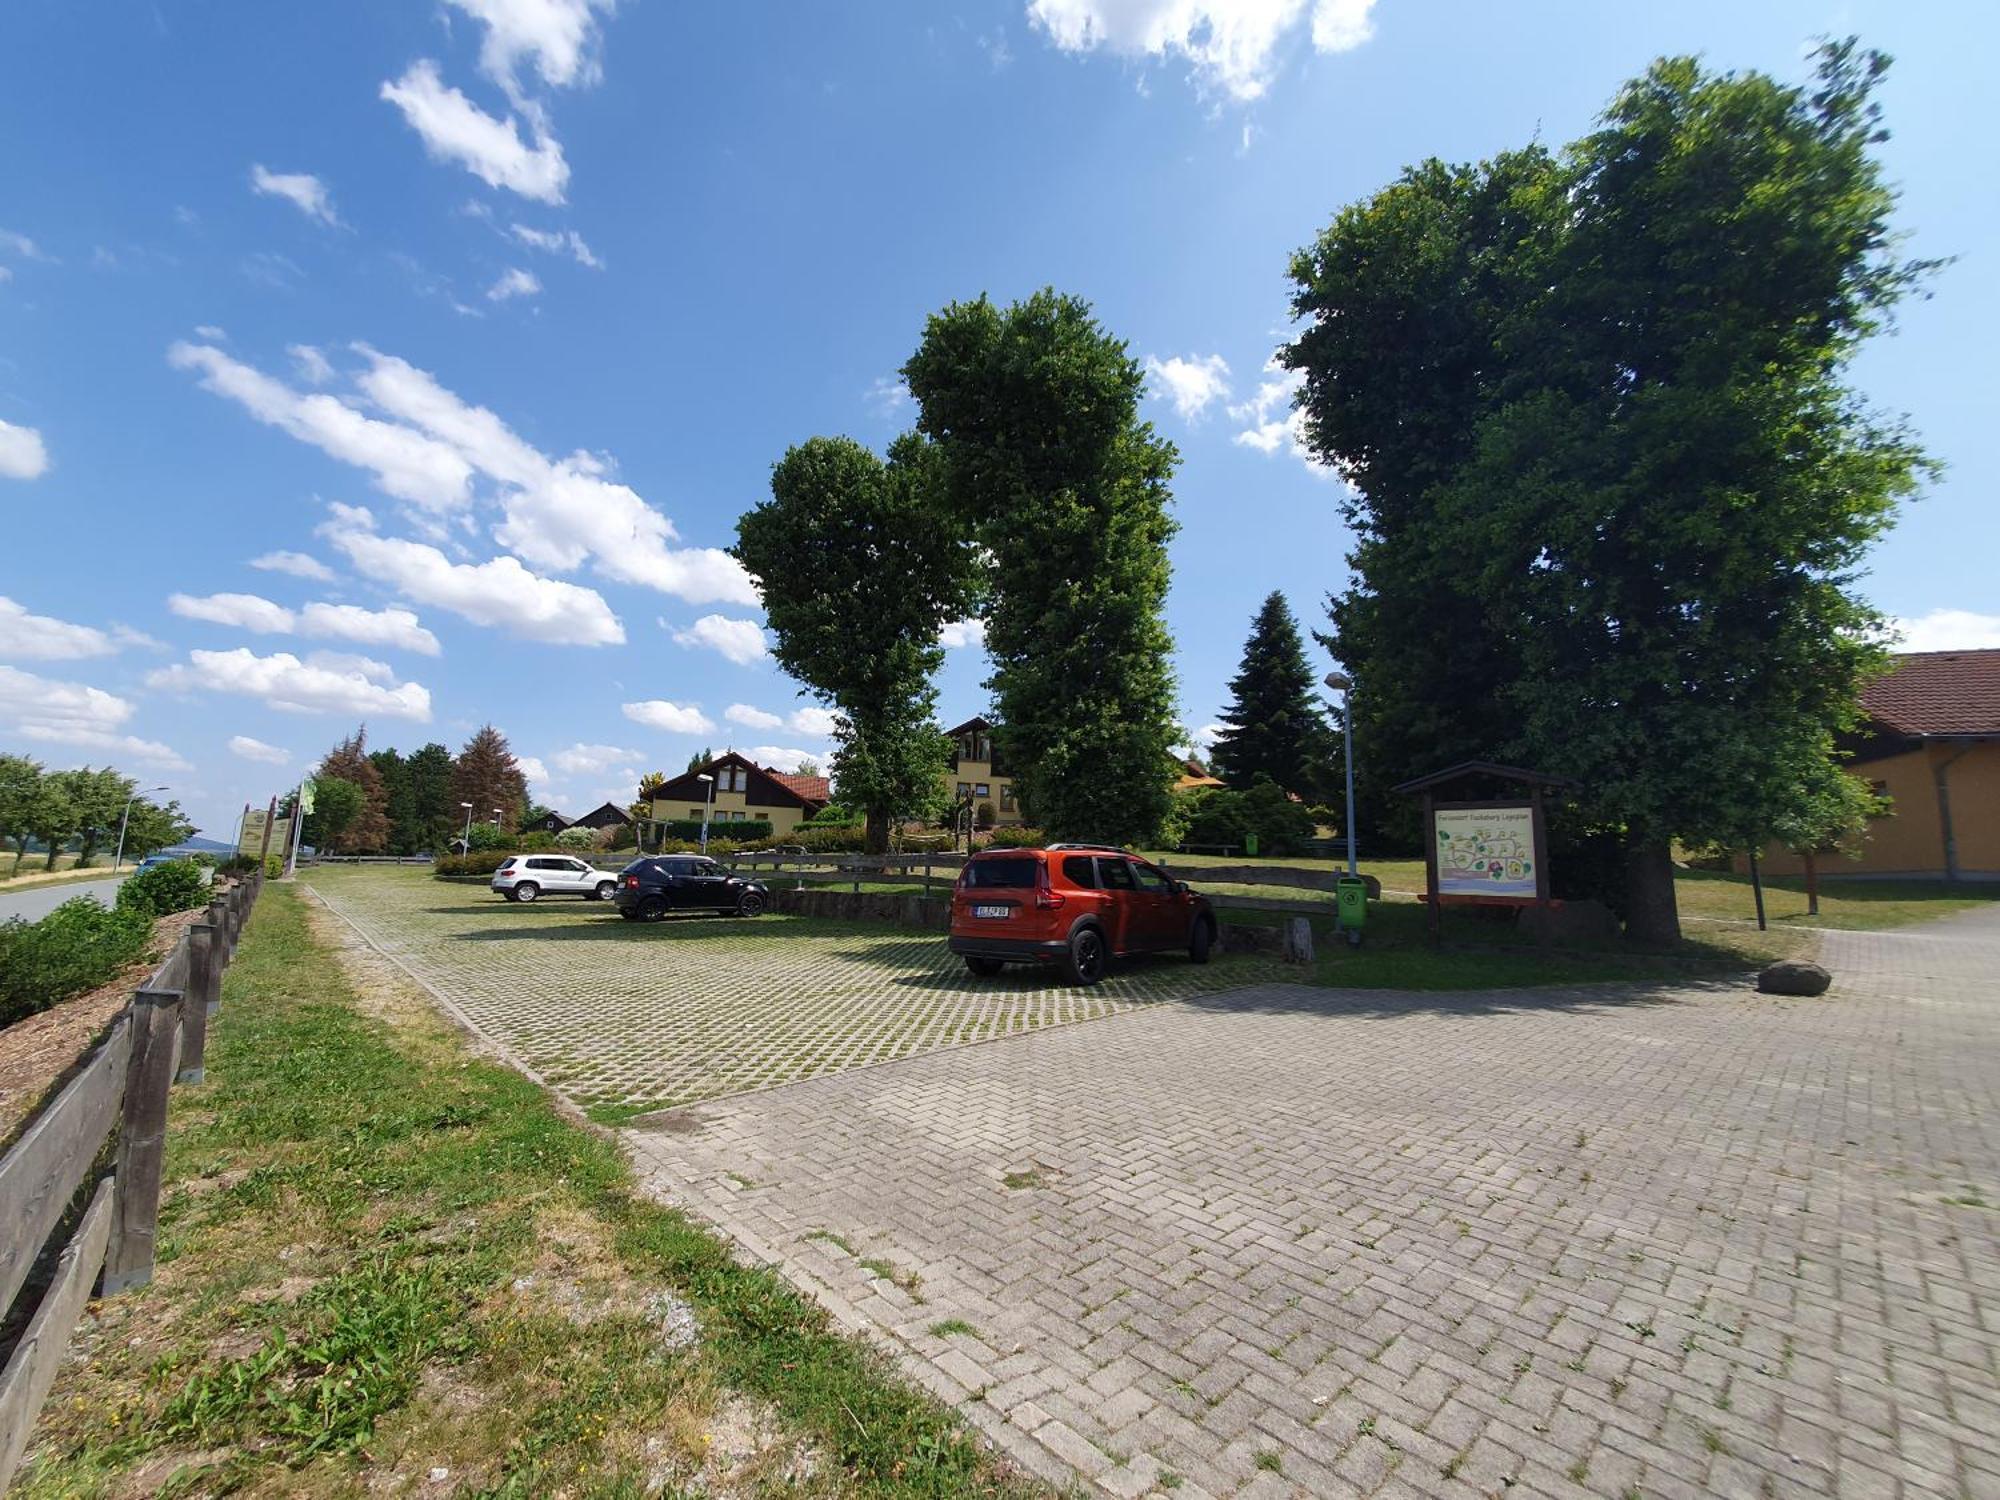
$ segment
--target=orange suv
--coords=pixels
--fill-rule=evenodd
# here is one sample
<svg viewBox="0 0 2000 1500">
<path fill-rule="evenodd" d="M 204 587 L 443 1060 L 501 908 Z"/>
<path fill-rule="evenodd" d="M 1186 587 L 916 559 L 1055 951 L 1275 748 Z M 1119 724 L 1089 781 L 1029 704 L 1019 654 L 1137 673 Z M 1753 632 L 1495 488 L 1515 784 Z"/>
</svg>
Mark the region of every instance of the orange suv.
<svg viewBox="0 0 2000 1500">
<path fill-rule="evenodd" d="M 1061 963 L 1072 983 L 1089 986 L 1102 978 L 1111 959 L 1137 953 L 1185 951 L 1194 963 L 1207 963 L 1218 932 L 1208 901 L 1152 864 L 1109 845 L 1056 844 L 1043 849 L 991 849 L 969 858 L 952 895 L 949 946 L 975 975 L 993 975 L 1007 962 Z"/>
</svg>

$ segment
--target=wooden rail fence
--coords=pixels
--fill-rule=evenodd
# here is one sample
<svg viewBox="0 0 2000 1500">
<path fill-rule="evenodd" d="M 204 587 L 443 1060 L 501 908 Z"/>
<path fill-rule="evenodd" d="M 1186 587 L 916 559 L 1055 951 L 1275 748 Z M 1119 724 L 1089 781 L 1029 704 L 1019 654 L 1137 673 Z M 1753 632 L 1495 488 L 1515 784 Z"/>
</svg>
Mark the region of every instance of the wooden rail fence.
<svg viewBox="0 0 2000 1500">
<path fill-rule="evenodd" d="M 0 1310 L 10 1310 L 94 1169 L 116 1127 L 111 1170 L 98 1181 L 59 1255 L 31 1319 L 0 1374 L 0 1493 L 11 1483 L 85 1302 L 145 1284 L 153 1275 L 169 1088 L 173 1083 L 202 1081 L 208 1022 L 219 1008 L 221 979 L 263 884 L 262 873 L 254 873 L 211 902 L 201 921 L 190 926 L 81 1067 L 0 1159 Z"/>
</svg>

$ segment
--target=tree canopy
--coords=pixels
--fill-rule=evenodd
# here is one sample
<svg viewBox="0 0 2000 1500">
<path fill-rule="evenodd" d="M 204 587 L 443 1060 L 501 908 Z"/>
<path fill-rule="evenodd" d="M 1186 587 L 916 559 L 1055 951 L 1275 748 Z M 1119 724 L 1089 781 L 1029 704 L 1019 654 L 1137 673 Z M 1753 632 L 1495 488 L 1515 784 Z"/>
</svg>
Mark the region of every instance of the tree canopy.
<svg viewBox="0 0 2000 1500">
<path fill-rule="evenodd" d="M 1311 802 L 1326 793 L 1333 740 L 1317 701 L 1316 684 L 1295 619 L 1282 592 L 1269 594 L 1254 620 L 1238 673 L 1230 682 L 1231 700 L 1221 713 L 1225 726 L 1210 749 L 1215 774 L 1236 790 L 1248 790 L 1261 776 Z"/>
<path fill-rule="evenodd" d="M 1804 768 L 1855 715 L 1860 684 L 1882 664 L 1877 615 L 1851 591 L 1854 568 L 1927 466 L 1907 432 L 1872 415 L 1845 379 L 1852 355 L 1929 268 L 1898 259 L 1889 220 L 1895 200 L 1872 150 L 1885 136 L 1872 95 L 1888 60 L 1844 42 L 1822 48 L 1811 87 L 1790 87 L 1759 73 L 1710 73 L 1691 58 L 1663 59 L 1619 92 L 1597 131 L 1558 153 L 1531 147 L 1470 168 L 1428 161 L 1349 209 L 1293 261 L 1294 310 L 1307 325 L 1280 358 L 1302 374 L 1307 441 L 1350 479 L 1353 585 L 1332 603 L 1331 650 L 1352 673 L 1364 761 L 1377 785 L 1475 755 L 1532 765 L 1579 781 L 1583 815 L 1625 840 L 1630 933 L 1657 942 L 1677 937 L 1669 845 L 1770 829 L 1801 799 Z"/>
<path fill-rule="evenodd" d="M 352 736 L 338 743 L 322 760 L 315 774 L 316 784 L 334 780 L 351 784 L 360 792 L 361 802 L 349 817 L 335 823 L 333 813 L 320 814 L 316 792 L 314 813 L 307 816 L 309 826 L 317 822 L 317 838 L 312 825 L 301 830 L 302 839 L 325 851 L 347 853 L 378 852 L 386 847 L 390 829 L 386 793 L 381 774 L 366 750 L 366 725 L 361 725 Z"/>
<path fill-rule="evenodd" d="M 492 820 L 497 809 L 501 826 L 510 830 L 519 826 L 528 808 L 527 781 L 505 737 L 491 724 L 482 726 L 467 742 L 454 763 L 451 778 L 451 800 L 454 812 L 460 811 L 456 804 L 469 802 L 474 823 Z"/>
<path fill-rule="evenodd" d="M 892 821 L 931 812 L 940 795 L 948 750 L 934 727 L 936 692 L 931 680 L 943 661 L 941 627 L 971 609 L 976 581 L 973 548 L 945 514 L 941 460 L 931 443 L 907 434 L 891 445 L 886 462 L 852 439 L 816 437 L 790 449 L 773 469 L 770 499 L 740 517 L 735 555 L 755 578 L 775 640 L 775 659 L 835 712 L 833 774 L 843 799 L 865 808 L 867 848 L 885 851 Z"/>
<path fill-rule="evenodd" d="M 1138 842 L 1153 838 L 1166 818 L 1177 773 L 1174 686 L 1163 610 L 1170 574 L 1166 546 L 1176 527 L 1167 512 L 1177 452 L 1138 416 L 1144 371 L 1080 299 L 1045 290 L 1004 310 L 985 298 L 952 304 L 933 316 L 903 374 L 920 411 L 919 430 L 937 445 L 955 524 L 977 545 L 988 576 L 984 612 L 999 747 L 1030 817 L 1059 837 Z"/>
</svg>

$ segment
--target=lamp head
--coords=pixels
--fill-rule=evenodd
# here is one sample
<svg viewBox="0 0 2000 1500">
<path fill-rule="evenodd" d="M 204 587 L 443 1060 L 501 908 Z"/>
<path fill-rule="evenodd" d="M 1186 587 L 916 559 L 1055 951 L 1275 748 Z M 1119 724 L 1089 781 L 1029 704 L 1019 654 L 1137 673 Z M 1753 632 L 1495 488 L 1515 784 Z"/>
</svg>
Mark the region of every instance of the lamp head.
<svg viewBox="0 0 2000 1500">
<path fill-rule="evenodd" d="M 1326 675 L 1323 681 L 1325 686 L 1331 689 L 1344 692 L 1352 688 L 1352 679 L 1345 674 L 1334 672 Z"/>
</svg>

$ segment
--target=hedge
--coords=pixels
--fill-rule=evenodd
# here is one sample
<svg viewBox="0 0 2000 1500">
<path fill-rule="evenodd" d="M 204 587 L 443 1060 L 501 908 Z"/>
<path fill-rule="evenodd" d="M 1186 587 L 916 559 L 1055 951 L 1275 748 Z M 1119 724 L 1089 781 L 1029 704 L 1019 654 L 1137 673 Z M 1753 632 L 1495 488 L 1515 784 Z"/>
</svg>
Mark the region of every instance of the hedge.
<svg viewBox="0 0 2000 1500">
<path fill-rule="evenodd" d="M 720 836 L 740 845 L 770 839 L 774 828 L 768 819 L 736 821 L 714 820 L 708 824 L 711 846 Z M 669 819 L 660 824 L 664 838 L 699 841 L 703 826 L 702 819 Z"/>
<path fill-rule="evenodd" d="M 164 915 L 206 905 L 211 892 L 206 869 L 192 860 L 177 859 L 127 877 L 117 892 L 117 907 L 139 910 L 150 916 Z"/>
<path fill-rule="evenodd" d="M 109 910 L 92 897 L 80 896 L 64 902 L 35 924 L 16 919 L 0 925 L 0 1026 L 10 1024 L 105 983 L 145 951 L 153 931 L 154 915 L 136 902 Z"/>
</svg>

